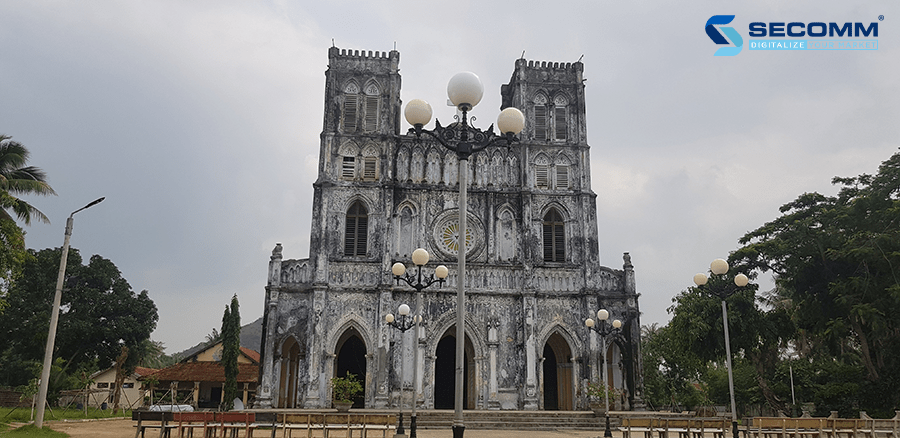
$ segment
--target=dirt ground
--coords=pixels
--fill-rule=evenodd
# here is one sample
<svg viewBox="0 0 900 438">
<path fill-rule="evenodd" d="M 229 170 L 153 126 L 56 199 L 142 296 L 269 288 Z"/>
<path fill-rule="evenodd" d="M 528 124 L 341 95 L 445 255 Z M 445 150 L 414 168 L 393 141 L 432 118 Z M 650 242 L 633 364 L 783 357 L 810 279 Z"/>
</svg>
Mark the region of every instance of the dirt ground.
<svg viewBox="0 0 900 438">
<path fill-rule="evenodd" d="M 133 438 L 135 434 L 134 421 L 127 419 L 120 420 L 89 421 L 77 422 L 49 422 L 45 424 L 55 430 L 69 434 L 72 438 Z M 465 437 L 470 438 L 562 438 L 566 437 L 579 438 L 593 438 L 602 435 L 602 431 L 569 431 L 541 431 L 477 430 L 471 429 L 465 431 Z M 447 430 L 418 429 L 417 438 L 452 438 L 452 432 Z M 261 438 L 271 436 L 271 431 L 260 431 L 255 432 L 254 437 Z M 158 430 L 147 430 L 145 436 L 156 438 L 159 434 Z M 275 436 L 282 437 L 281 430 Z M 614 436 L 621 436 L 615 432 Z M 406 430 L 407 436 L 410 430 Z"/>
</svg>

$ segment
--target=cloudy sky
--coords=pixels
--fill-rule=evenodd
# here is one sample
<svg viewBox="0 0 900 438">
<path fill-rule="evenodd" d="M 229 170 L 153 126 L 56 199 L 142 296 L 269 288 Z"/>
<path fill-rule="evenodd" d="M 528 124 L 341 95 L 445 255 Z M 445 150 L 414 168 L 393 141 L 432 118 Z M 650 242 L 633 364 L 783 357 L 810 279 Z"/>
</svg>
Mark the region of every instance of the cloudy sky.
<svg viewBox="0 0 900 438">
<path fill-rule="evenodd" d="M 603 265 L 621 269 L 623 251 L 632 253 L 645 324 L 667 322 L 670 300 L 715 258 L 728 255 L 743 234 L 778 216 L 778 207 L 804 192 L 836 193 L 830 178 L 871 173 L 900 146 L 900 2 L 760 1 L 725 5 L 719 1 L 669 2 L 553 1 L 431 3 L 427 1 L 0 1 L 0 131 L 30 148 L 31 164 L 44 168 L 59 197 L 28 199 L 54 222 L 27 227 L 26 245 L 38 249 L 61 246 L 68 213 L 101 196 L 107 201 L 77 215 L 71 246 L 112 259 L 136 291 L 147 289 L 159 308 L 159 325 L 152 337 L 173 353 L 196 344 L 221 323 L 221 313 L 233 293 L 239 296 L 244 323 L 261 316 L 268 258 L 276 242 L 283 243 L 286 258 L 307 257 L 313 183 L 316 177 L 328 47 L 401 52 L 402 101 L 418 98 L 444 103 L 447 79 L 460 70 L 476 71 L 485 83 L 486 97 L 473 113 L 487 125 L 498 113 L 500 85 L 509 81 L 516 58 L 572 63 L 584 57 L 589 135 Z M 878 51 L 749 51 L 748 24 L 754 22 L 878 22 Z M 703 31 L 708 18 L 719 14 L 735 14 L 732 25 L 744 39 L 745 49 L 735 57 L 713 57 L 717 47 Z M 453 110 L 434 104 L 438 118 L 450 118 Z"/>
</svg>

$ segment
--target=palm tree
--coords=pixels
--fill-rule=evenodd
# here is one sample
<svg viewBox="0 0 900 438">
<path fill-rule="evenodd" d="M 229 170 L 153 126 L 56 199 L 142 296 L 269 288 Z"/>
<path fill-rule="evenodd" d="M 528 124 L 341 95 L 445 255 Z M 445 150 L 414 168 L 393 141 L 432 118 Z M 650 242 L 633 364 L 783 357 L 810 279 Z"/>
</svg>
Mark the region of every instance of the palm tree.
<svg viewBox="0 0 900 438">
<path fill-rule="evenodd" d="M 39 210 L 16 196 L 29 194 L 46 195 L 57 195 L 52 188 L 46 181 L 46 174 L 39 168 L 32 166 L 26 166 L 30 153 L 23 145 L 12 140 L 10 136 L 0 134 L 0 220 L 8 219 L 13 220 L 10 211 L 26 224 L 30 225 L 32 219 L 34 218 L 46 223 L 51 221 Z"/>
</svg>

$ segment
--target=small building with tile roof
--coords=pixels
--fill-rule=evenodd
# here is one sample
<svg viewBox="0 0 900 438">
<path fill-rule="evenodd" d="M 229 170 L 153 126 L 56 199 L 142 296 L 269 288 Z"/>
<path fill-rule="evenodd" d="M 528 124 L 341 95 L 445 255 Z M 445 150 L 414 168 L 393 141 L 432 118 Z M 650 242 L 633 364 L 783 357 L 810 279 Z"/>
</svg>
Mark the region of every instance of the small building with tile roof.
<svg viewBox="0 0 900 438">
<path fill-rule="evenodd" d="M 221 362 L 222 350 L 222 342 L 217 342 L 183 359 L 176 364 L 158 371 L 141 379 L 145 381 L 145 386 L 151 386 L 168 392 L 161 398 L 170 404 L 175 393 L 175 404 L 188 404 L 196 408 L 216 408 L 223 402 L 225 377 L 224 368 Z M 255 398 L 259 368 L 259 353 L 241 346 L 238 361 L 238 390 L 242 392 L 242 400 L 245 406 Z"/>
</svg>

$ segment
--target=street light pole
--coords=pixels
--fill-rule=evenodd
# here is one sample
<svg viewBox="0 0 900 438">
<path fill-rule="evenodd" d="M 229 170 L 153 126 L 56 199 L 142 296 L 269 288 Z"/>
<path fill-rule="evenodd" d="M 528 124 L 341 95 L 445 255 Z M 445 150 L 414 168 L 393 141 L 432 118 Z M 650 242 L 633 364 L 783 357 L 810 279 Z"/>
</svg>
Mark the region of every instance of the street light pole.
<svg viewBox="0 0 900 438">
<path fill-rule="evenodd" d="M 723 317 L 723 326 L 725 339 L 726 355 L 726 363 L 728 375 L 731 408 L 732 412 L 732 429 L 734 438 L 738 438 L 738 429 L 736 413 L 736 407 L 734 391 L 733 376 L 732 357 L 730 347 L 730 338 L 728 326 L 728 322 L 726 298 L 739 290 L 737 288 L 733 288 L 714 290 L 710 287 L 705 289 L 710 293 L 720 298 L 721 302 Z M 728 263 L 722 259 L 715 259 L 710 266 L 710 271 L 716 275 L 723 275 L 727 273 L 729 268 Z M 735 276 L 733 281 L 735 286 L 739 288 L 746 286 L 750 280 L 744 273 L 740 273 Z M 705 274 L 699 273 L 694 276 L 693 280 L 698 287 L 702 287 L 707 283 L 708 279 Z"/>
<path fill-rule="evenodd" d="M 424 248 L 418 248 L 413 253 L 412 258 L 417 270 L 415 277 L 408 273 L 404 264 L 399 262 L 392 265 L 392 272 L 398 285 L 401 280 L 416 289 L 416 311 L 417 315 L 413 316 L 413 327 L 415 327 L 414 348 L 413 399 L 410 426 L 410 438 L 416 438 L 416 411 L 418 376 L 418 346 L 419 326 L 423 317 L 422 290 L 437 282 L 441 287 L 448 275 L 448 269 L 443 264 L 437 267 L 434 274 L 427 277 L 423 283 L 422 267 L 429 262 L 429 254 Z M 396 434 L 402 434 L 402 405 L 401 407 L 401 425 Z M 402 404 L 402 377 L 401 379 L 401 406 Z"/>
<path fill-rule="evenodd" d="M 70 239 L 72 232 L 74 220 L 73 218 L 74 214 L 91 207 L 103 201 L 106 197 L 102 197 L 71 213 L 67 220 L 65 231 L 64 242 L 61 254 L 60 266 L 58 274 L 47 339 L 38 395 L 35 425 L 38 429 L 42 428 L 49 383 L 50 370 L 52 363 L 52 356 L 57 329 L 59 312 L 61 304 L 61 297 Z"/>
<path fill-rule="evenodd" d="M 386 323 L 396 329 L 403 333 L 415 326 L 417 317 L 409 317 L 410 310 L 409 306 L 405 304 L 401 304 L 398 310 L 399 316 L 399 320 L 395 320 L 394 314 L 388 313 L 385 317 Z M 400 380 L 400 395 L 399 410 L 398 425 L 395 436 L 401 436 L 406 435 L 403 426 L 403 368 L 402 345 L 401 340 Z"/>
<path fill-rule="evenodd" d="M 509 107 L 503 110 L 498 117 L 497 125 L 501 132 L 499 136 L 493 132 L 493 125 L 486 131 L 470 126 L 467 119 L 468 112 L 479 103 L 483 95 L 483 86 L 478 76 L 470 72 L 462 72 L 453 76 L 449 82 L 447 90 L 449 99 L 462 113 L 459 121 L 443 128 L 437 120 L 433 132 L 422 128 L 431 121 L 432 109 L 428 103 L 419 99 L 414 99 L 408 103 L 405 112 L 406 119 L 414 127 L 409 130 L 419 139 L 422 133 L 428 134 L 446 148 L 456 153 L 459 161 L 459 233 L 457 237 L 458 264 L 456 344 L 455 419 L 452 427 L 454 438 L 464 438 L 463 402 L 465 329 L 465 268 L 468 231 L 467 226 L 467 189 L 468 159 L 470 155 L 505 140 L 507 146 L 519 140 L 516 136 L 524 127 L 524 116 L 521 111 L 513 107 Z"/>
<path fill-rule="evenodd" d="M 607 352 L 606 347 L 606 337 L 614 333 L 618 332 L 622 325 L 622 321 L 615 319 L 609 327 L 606 323 L 609 317 L 609 313 L 606 309 L 602 309 L 597 312 L 597 317 L 600 323 L 599 325 L 595 325 L 595 321 L 591 318 L 585 319 L 585 326 L 597 332 L 601 339 L 601 366 L 605 404 L 605 426 L 604 437 L 612 437 L 610 425 L 609 410 L 609 389 L 607 371 L 606 356 Z"/>
</svg>

